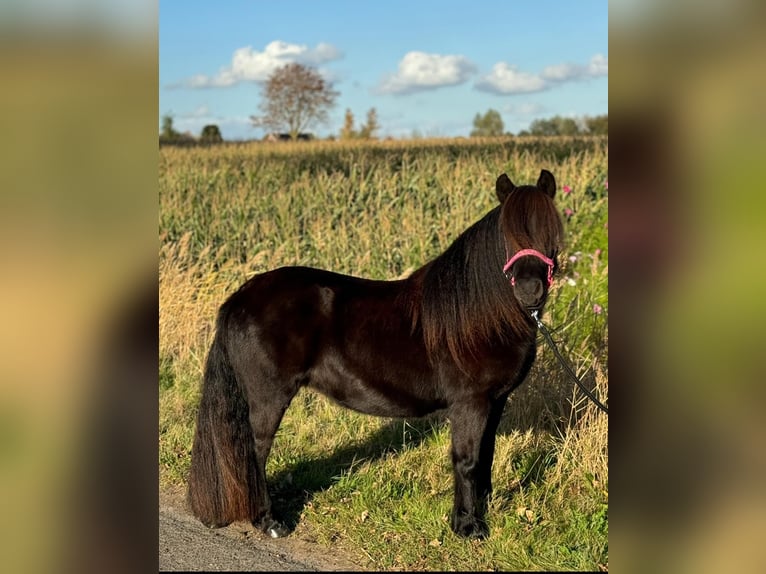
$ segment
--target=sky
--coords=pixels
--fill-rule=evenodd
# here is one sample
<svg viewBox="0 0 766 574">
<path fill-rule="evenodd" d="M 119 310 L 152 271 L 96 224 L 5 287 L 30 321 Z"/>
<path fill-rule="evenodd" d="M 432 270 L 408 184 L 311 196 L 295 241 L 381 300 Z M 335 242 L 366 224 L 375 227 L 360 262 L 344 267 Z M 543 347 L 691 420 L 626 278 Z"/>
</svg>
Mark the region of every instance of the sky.
<svg viewBox="0 0 766 574">
<path fill-rule="evenodd" d="M 262 139 L 264 129 L 253 126 L 250 117 L 258 114 L 265 79 L 277 68 L 292 61 L 314 66 L 339 93 L 327 123 L 308 130 L 320 137 L 339 134 L 347 108 L 351 110 L 357 128 L 365 121 L 368 110 L 375 107 L 380 125 L 379 137 L 407 138 L 416 135 L 431 137 L 469 136 L 475 116 L 493 109 L 501 114 L 506 131 L 517 133 L 536 119 L 554 116 L 580 117 L 608 114 L 608 1 L 436 0 L 315 0 L 229 0 L 223 1 L 159 0 L 159 126 L 162 116 L 172 114 L 175 130 L 199 135 L 204 125 L 217 124 L 225 140 Z"/>
</svg>

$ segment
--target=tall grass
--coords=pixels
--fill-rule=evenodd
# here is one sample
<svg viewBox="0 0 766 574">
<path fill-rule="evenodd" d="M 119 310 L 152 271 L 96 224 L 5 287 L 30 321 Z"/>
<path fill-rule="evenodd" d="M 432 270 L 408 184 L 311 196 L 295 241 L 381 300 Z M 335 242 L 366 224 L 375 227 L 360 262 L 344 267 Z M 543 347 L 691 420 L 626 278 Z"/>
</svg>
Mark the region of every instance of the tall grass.
<svg viewBox="0 0 766 574">
<path fill-rule="evenodd" d="M 560 254 L 561 272 L 553 288 L 544 317 L 578 373 L 601 397 L 607 397 L 608 283 L 607 206 L 607 142 L 601 139 L 559 138 L 554 139 L 385 142 L 366 144 L 242 144 L 200 149 L 161 148 L 160 153 L 160 475 L 162 484 L 183 485 L 187 473 L 204 359 L 212 337 L 216 310 L 228 294 L 253 274 L 284 265 L 307 265 L 377 279 L 401 278 L 443 251 L 458 234 L 496 205 L 494 180 L 505 171 L 516 184 L 534 183 L 543 167 L 553 172 L 558 183 L 557 204 L 567 210 L 567 248 Z M 278 505 L 299 534 L 344 547 L 360 563 L 372 569 L 484 570 L 489 569 L 593 569 L 608 563 L 608 523 L 607 420 L 578 392 L 543 344 L 527 383 L 511 395 L 499 432 L 493 476 L 495 491 L 489 513 L 490 537 L 482 542 L 465 541 L 452 535 L 446 520 L 452 501 L 448 424 L 438 415 L 417 422 L 380 419 L 350 412 L 311 392 L 302 390 L 288 409 L 267 467 Z"/>
</svg>

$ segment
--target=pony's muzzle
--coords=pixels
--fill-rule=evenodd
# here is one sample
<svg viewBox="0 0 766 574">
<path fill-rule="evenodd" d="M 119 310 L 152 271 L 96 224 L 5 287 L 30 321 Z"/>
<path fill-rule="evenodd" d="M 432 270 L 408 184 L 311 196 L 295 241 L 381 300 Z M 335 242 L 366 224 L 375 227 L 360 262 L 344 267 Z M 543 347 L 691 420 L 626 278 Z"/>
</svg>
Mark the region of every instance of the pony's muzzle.
<svg viewBox="0 0 766 574">
<path fill-rule="evenodd" d="M 539 309 L 543 303 L 545 292 L 544 284 L 540 279 L 534 278 L 517 278 L 514 283 L 514 291 L 517 298 L 523 305 L 529 309 Z"/>
</svg>

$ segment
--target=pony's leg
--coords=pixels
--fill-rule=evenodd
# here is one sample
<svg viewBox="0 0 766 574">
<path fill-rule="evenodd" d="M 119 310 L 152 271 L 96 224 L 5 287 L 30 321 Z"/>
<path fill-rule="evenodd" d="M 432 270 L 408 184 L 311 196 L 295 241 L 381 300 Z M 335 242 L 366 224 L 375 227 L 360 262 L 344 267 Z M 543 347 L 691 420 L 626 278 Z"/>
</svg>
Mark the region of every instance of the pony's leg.
<svg viewBox="0 0 766 574">
<path fill-rule="evenodd" d="M 451 454 L 454 478 L 454 501 L 451 519 L 451 528 L 459 536 L 484 538 L 488 533 L 483 511 L 478 502 L 478 491 L 480 484 L 481 469 L 480 458 L 483 438 L 490 418 L 491 406 L 487 399 L 455 403 L 450 406 L 448 415 L 451 425 L 451 435 L 452 439 Z"/>
<path fill-rule="evenodd" d="M 251 491 L 255 493 L 252 511 L 251 520 L 254 525 L 274 538 L 285 536 L 289 533 L 288 529 L 274 518 L 266 480 L 266 462 L 270 453 L 274 437 L 282 420 L 284 414 L 292 399 L 298 391 L 299 385 L 286 386 L 275 383 L 271 385 L 259 385 L 262 389 L 271 387 L 269 391 L 264 391 L 262 395 L 250 400 L 250 422 L 254 439 L 255 465 L 254 483 Z"/>
<path fill-rule="evenodd" d="M 481 442 L 477 472 L 477 496 L 481 514 L 485 514 L 488 499 L 492 491 L 491 471 L 493 463 L 495 448 L 496 433 L 501 419 L 507 399 L 509 393 L 504 393 L 502 396 L 492 401 L 488 418 Z"/>
</svg>

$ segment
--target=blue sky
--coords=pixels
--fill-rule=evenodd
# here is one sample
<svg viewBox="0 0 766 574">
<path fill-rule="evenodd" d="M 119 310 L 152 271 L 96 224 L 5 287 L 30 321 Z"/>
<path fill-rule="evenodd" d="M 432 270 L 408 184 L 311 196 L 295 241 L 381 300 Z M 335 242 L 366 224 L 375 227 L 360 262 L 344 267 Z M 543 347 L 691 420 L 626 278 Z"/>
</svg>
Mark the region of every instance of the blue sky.
<svg viewBox="0 0 766 574">
<path fill-rule="evenodd" d="M 340 132 L 346 108 L 350 108 L 359 127 L 371 107 L 376 108 L 381 128 L 378 136 L 409 137 L 415 130 L 421 135 L 438 137 L 469 136 L 475 115 L 493 108 L 501 113 L 507 131 L 517 133 L 535 119 L 559 115 L 575 117 L 608 113 L 608 1 L 455 1 L 237 0 L 215 1 L 161 0 L 159 6 L 159 115 L 173 114 L 175 128 L 198 135 L 205 124 L 217 123 L 225 139 L 262 138 L 263 129 L 252 127 L 248 117 L 258 114 L 263 82 L 277 66 L 293 61 L 311 64 L 332 82 L 339 95 L 328 124 L 310 130 L 322 137 Z"/>
</svg>

